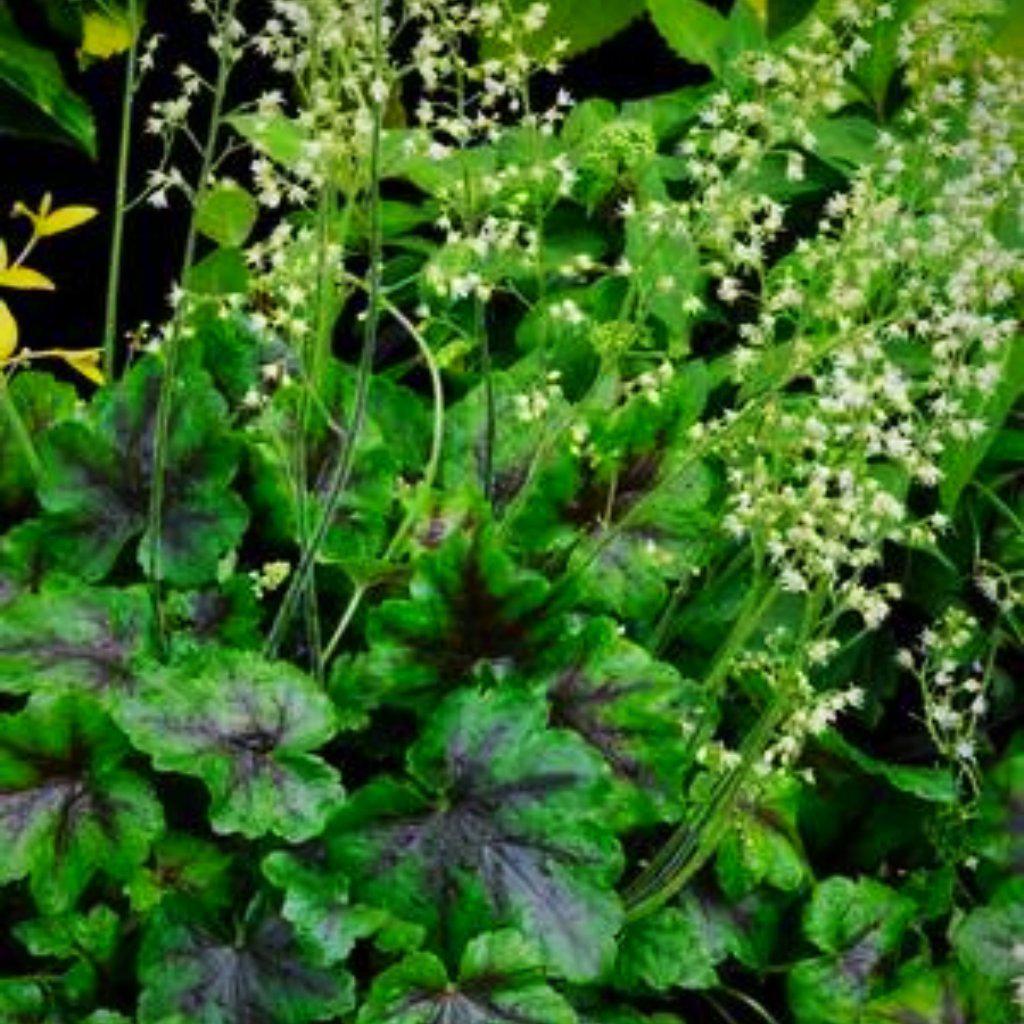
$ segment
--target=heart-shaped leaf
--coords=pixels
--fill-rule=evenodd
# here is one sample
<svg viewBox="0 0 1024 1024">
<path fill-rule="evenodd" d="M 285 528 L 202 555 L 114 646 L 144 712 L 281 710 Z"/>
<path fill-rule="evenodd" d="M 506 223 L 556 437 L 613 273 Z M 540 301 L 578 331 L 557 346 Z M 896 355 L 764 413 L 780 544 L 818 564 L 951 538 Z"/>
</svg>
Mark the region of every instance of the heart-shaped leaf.
<svg viewBox="0 0 1024 1024">
<path fill-rule="evenodd" d="M 416 953 L 378 976 L 358 1017 L 358 1024 L 576 1024 L 577 1018 L 570 1005 L 544 981 L 542 962 L 527 942 L 516 932 L 508 930 L 480 935 L 469 943 L 462 957 L 457 981 L 450 982 L 442 960 L 429 953 Z"/>
<path fill-rule="evenodd" d="M 53 700 L 36 700 L 19 714 L 0 717 L 0 849 L 0 884 L 29 876 L 34 897 L 42 908 L 55 913 L 70 908 L 95 874 L 102 873 L 123 880 L 145 859 L 152 841 L 163 829 L 163 813 L 147 782 L 121 765 L 131 750 L 122 735 L 94 704 L 70 698 Z"/>
<path fill-rule="evenodd" d="M 567 656 L 555 671 L 545 677 L 552 724 L 573 730 L 603 755 L 617 779 L 617 805 L 626 822 L 672 819 L 681 811 L 687 730 L 699 717 L 701 705 L 699 690 L 685 683 L 673 667 L 652 657 L 641 647 L 624 638 L 616 621 L 604 618 L 589 620 L 568 637 L 560 648 Z"/>
<path fill-rule="evenodd" d="M 6 607 L 0 621 L 0 691 L 12 693 L 75 692 L 92 693 L 105 700 L 109 695 L 132 690 L 137 680 L 136 661 L 147 650 L 150 604 L 141 590 L 90 589 L 62 590 L 23 595 Z"/>
<path fill-rule="evenodd" d="M 148 358 L 137 365 L 117 386 L 97 397 L 90 422 L 65 421 L 51 431 L 43 448 L 44 475 L 39 495 L 48 514 L 49 547 L 59 564 L 88 579 L 97 580 L 107 575 L 127 543 L 140 537 L 139 558 L 147 572 L 152 568 L 152 537 L 146 532 L 154 470 L 154 436 L 162 372 L 159 361 Z M 162 572 L 169 582 L 187 587 L 212 580 L 222 556 L 237 544 L 248 520 L 244 504 L 228 489 L 237 467 L 236 447 L 226 428 L 226 405 L 201 371 L 191 370 L 177 374 L 173 389 L 165 467 L 161 557 Z"/>
<path fill-rule="evenodd" d="M 390 909 L 399 917 L 425 925 L 433 940 L 456 949 L 481 928 L 514 925 L 539 946 L 552 969 L 573 980 L 593 979 L 609 963 L 622 911 L 612 887 L 622 862 L 618 846 L 602 822 L 603 766 L 598 757 L 571 733 L 546 729 L 544 701 L 514 691 L 461 692 L 452 695 L 439 709 L 409 754 L 409 782 L 381 779 L 355 795 L 330 826 L 330 848 L 336 862 L 353 881 L 353 895 L 365 902 Z"/>
<path fill-rule="evenodd" d="M 343 795 L 336 770 L 310 752 L 330 741 L 336 729 L 330 701 L 311 679 L 289 664 L 268 662 L 254 654 L 207 647 L 178 664 L 153 674 L 135 696 L 121 703 L 117 718 L 138 748 L 151 755 L 158 769 L 193 775 L 203 780 L 212 795 L 211 820 L 215 831 L 257 837 L 271 832 L 297 843 L 319 834 L 329 813 L 341 802 Z"/>
<path fill-rule="evenodd" d="M 297 1024 L 334 1019 L 350 1010 L 354 1004 L 353 979 L 338 968 L 324 969 L 313 964 L 297 943 L 291 926 L 277 916 L 261 916 L 233 933 L 195 922 L 186 925 L 157 915 L 147 933 L 140 956 L 139 975 L 144 987 L 139 1006 L 139 1024 L 160 1024 L 168 1019 L 200 1024 Z"/>
</svg>

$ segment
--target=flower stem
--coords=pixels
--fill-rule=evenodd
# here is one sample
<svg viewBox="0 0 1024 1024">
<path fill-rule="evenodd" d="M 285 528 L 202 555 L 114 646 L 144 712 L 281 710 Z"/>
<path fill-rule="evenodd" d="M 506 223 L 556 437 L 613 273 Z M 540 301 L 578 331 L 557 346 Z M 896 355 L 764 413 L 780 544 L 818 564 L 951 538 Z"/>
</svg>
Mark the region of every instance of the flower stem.
<svg viewBox="0 0 1024 1024">
<path fill-rule="evenodd" d="M 163 506 L 165 493 L 167 448 L 174 388 L 184 316 L 184 302 L 176 308 L 164 348 L 165 358 L 154 429 L 153 453 L 153 473 L 148 514 L 147 532 L 151 546 L 149 565 L 151 580 L 151 601 L 154 607 L 158 651 L 164 652 L 166 644 L 166 628 L 161 603 Z M 198 238 L 197 215 L 215 160 L 232 63 L 230 56 L 231 44 L 226 33 L 234 18 L 240 0 L 229 0 L 218 26 L 221 35 L 218 56 L 218 67 L 208 127 L 182 260 L 181 281 L 184 288 L 195 260 Z"/>
<path fill-rule="evenodd" d="M 121 122 L 112 233 L 108 275 L 103 342 L 103 369 L 105 381 L 115 380 L 117 355 L 116 351 L 120 284 L 121 280 L 124 233 L 127 204 L 127 191 L 131 149 L 133 113 L 137 71 L 138 46 L 141 29 L 137 13 L 137 0 L 128 0 L 129 23 L 132 36 L 125 68 L 124 94 L 122 100 Z"/>
<path fill-rule="evenodd" d="M 368 306 L 366 315 L 364 339 L 357 374 L 356 396 L 351 423 L 328 488 L 320 521 L 302 552 L 298 567 L 288 586 L 271 627 L 264 648 L 267 658 L 276 656 L 300 597 L 304 593 L 351 476 L 354 464 L 356 447 L 366 416 L 371 373 L 377 348 L 382 296 L 382 270 L 383 248 L 381 198 L 381 179 L 384 102 L 374 89 L 369 197 L 370 211 Z M 383 0 L 374 0 L 373 14 L 375 87 L 382 78 L 384 69 Z"/>
</svg>

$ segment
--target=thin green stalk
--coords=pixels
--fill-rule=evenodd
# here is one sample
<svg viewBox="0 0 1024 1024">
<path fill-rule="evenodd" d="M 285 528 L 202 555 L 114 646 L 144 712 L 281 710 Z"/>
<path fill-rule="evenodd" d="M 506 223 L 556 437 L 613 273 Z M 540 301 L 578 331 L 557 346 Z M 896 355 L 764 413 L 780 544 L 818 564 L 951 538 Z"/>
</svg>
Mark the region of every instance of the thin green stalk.
<svg viewBox="0 0 1024 1024">
<path fill-rule="evenodd" d="M 105 380 L 115 380 L 117 357 L 117 336 L 120 286 L 122 270 L 124 233 L 127 208 L 127 191 L 132 139 L 132 128 L 137 71 L 138 51 L 141 28 L 140 20 L 137 15 L 137 0 L 129 0 L 128 11 L 131 40 L 125 66 L 124 94 L 122 98 L 121 120 L 111 244 L 109 263 L 103 341 L 103 369 Z"/>
<path fill-rule="evenodd" d="M 433 428 L 431 449 L 420 486 L 421 492 L 430 493 L 439 469 L 443 443 L 444 423 L 444 391 L 439 368 L 427 341 L 423 336 L 400 310 L 385 299 L 383 305 L 414 339 L 427 366 L 431 381 L 433 397 Z M 371 588 L 369 584 L 360 584 L 355 587 L 324 653 L 324 661 L 328 663 L 335 653 L 363 599 Z M 409 511 L 388 546 L 383 556 L 385 562 L 394 557 L 415 521 L 416 510 L 415 505 Z"/>
<path fill-rule="evenodd" d="M 731 811 L 754 765 L 763 752 L 783 714 L 783 703 L 777 699 L 761 715 L 745 739 L 740 754 L 740 762 L 720 782 L 695 820 L 682 823 L 650 864 L 625 891 L 626 920 L 637 920 L 657 910 L 681 891 L 715 852 L 729 824 Z"/>
<path fill-rule="evenodd" d="M 171 410 L 184 313 L 183 303 L 175 311 L 164 349 L 165 361 L 158 401 L 153 443 L 153 475 L 148 514 L 147 532 L 152 546 L 150 556 L 151 600 L 154 609 L 158 649 L 165 649 L 166 629 L 161 602 L 163 508 L 166 479 L 166 464 Z M 221 128 L 228 83 L 232 68 L 228 52 L 230 45 L 225 36 L 222 41 L 207 133 L 202 156 L 195 199 L 189 223 L 183 255 L 180 279 L 184 285 L 194 263 L 198 241 L 197 210 L 202 200 L 214 162 Z M 240 0 L 228 0 L 224 15 L 219 24 L 223 33 L 234 18 Z"/>
<path fill-rule="evenodd" d="M 275 657 L 294 613 L 299 596 L 303 593 L 314 571 L 317 559 L 349 482 L 354 464 L 357 442 L 365 421 L 372 367 L 377 348 L 382 294 L 381 276 L 383 253 L 381 198 L 382 143 L 384 110 L 382 101 L 374 97 L 369 199 L 370 207 L 369 283 L 365 333 L 357 375 L 356 397 L 350 428 L 330 483 L 319 523 L 304 551 L 279 607 L 264 647 L 266 656 Z M 374 0 L 374 50 L 375 78 L 382 79 L 384 60 L 383 21 L 383 0 Z"/>
<path fill-rule="evenodd" d="M 493 378 L 492 356 L 489 339 L 487 333 L 482 300 L 477 295 L 474 300 L 473 324 L 474 340 L 479 342 L 481 349 L 485 396 L 485 416 L 486 420 L 483 473 L 484 496 L 488 502 L 492 502 L 494 494 L 494 463 L 496 440 L 496 405 Z"/>
</svg>

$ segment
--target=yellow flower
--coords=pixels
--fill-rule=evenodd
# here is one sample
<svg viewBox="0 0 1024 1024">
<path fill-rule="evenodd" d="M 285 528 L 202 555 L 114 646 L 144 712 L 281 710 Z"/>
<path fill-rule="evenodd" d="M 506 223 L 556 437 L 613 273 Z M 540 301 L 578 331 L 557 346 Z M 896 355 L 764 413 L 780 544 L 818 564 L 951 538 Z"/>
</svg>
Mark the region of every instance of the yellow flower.
<svg viewBox="0 0 1024 1024">
<path fill-rule="evenodd" d="M 32 222 L 35 238 L 48 237 L 71 230 L 91 220 L 98 215 L 98 211 L 93 207 L 75 205 L 52 209 L 52 194 L 47 193 L 42 200 L 38 211 L 33 211 L 21 202 L 14 204 L 13 215 L 26 217 Z"/>
</svg>

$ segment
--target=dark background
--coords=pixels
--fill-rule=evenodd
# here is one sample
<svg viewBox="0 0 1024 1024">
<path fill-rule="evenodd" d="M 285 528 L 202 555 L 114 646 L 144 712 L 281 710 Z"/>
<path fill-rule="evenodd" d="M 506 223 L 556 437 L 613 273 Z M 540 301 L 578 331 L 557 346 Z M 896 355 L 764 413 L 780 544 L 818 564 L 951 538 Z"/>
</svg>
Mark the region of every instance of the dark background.
<svg viewBox="0 0 1024 1024">
<path fill-rule="evenodd" d="M 35 206 L 47 191 L 53 192 L 56 204 L 80 203 L 97 207 L 102 215 L 85 227 L 45 242 L 32 264 L 56 280 L 58 294 L 4 293 L 21 324 L 23 342 L 33 348 L 99 346 L 102 337 L 111 210 L 113 205 L 124 61 L 118 58 L 79 72 L 73 51 L 50 31 L 31 3 L 14 1 L 12 5 L 21 25 L 37 42 L 62 47 L 63 68 L 70 82 L 92 107 L 97 123 L 99 150 L 96 161 L 71 146 L 4 138 L 0 193 L 0 233 L 16 253 L 25 223 L 8 222 L 6 214 L 17 199 Z M 641 97 L 707 79 L 707 70 L 684 63 L 669 50 L 651 23 L 645 17 L 605 45 L 573 59 L 559 80 L 579 99 L 598 95 L 617 100 Z M 173 202 L 169 211 L 140 207 L 128 219 L 121 297 L 121 329 L 134 329 L 143 319 L 158 323 L 167 313 L 166 297 L 179 270 L 186 220 Z M 182 60 L 200 68 L 208 66 L 207 24 L 188 14 L 186 0 L 151 0 L 146 30 L 165 34 L 156 72 L 143 85 L 134 126 L 133 192 L 145 179 L 146 170 L 157 164 L 158 152 L 142 128 L 149 103 L 176 93 L 172 70 Z M 254 82 L 255 70 L 243 69 L 234 83 L 238 96 L 249 98 L 268 86 L 264 78 Z M 244 179 L 244 166 L 233 169 Z"/>
</svg>

